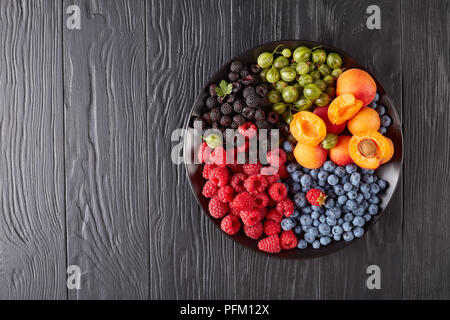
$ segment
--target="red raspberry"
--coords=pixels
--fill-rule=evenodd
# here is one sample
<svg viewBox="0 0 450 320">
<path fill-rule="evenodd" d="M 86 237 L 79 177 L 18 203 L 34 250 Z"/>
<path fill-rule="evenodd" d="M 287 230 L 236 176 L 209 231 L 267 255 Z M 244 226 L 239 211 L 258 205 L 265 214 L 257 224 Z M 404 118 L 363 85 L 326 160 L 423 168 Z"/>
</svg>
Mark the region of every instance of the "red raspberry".
<svg viewBox="0 0 450 320">
<path fill-rule="evenodd" d="M 256 125 L 251 122 L 247 122 L 238 128 L 239 133 L 244 136 L 250 139 L 256 136 L 257 132 L 257 128 Z"/>
<path fill-rule="evenodd" d="M 255 163 L 257 164 L 252 164 L 248 163 L 243 165 L 243 172 L 248 175 L 251 175 L 260 174 L 260 169 L 261 171 L 262 166 L 260 162 Z"/>
<path fill-rule="evenodd" d="M 247 178 L 247 176 L 243 173 L 237 173 L 232 176 L 230 184 L 232 184 L 231 185 L 237 193 L 243 192 L 245 191 L 244 182 Z"/>
<path fill-rule="evenodd" d="M 282 149 L 278 148 L 272 150 L 267 153 L 267 162 L 273 167 L 279 167 L 285 163 L 286 161 L 286 154 Z"/>
<path fill-rule="evenodd" d="M 249 193 L 255 194 L 259 192 L 263 192 L 266 188 L 267 187 L 267 183 L 266 178 L 262 175 L 256 174 L 258 175 L 252 175 L 247 178 L 244 183 L 244 186 Z"/>
<path fill-rule="evenodd" d="M 274 208 L 270 210 L 269 209 L 268 215 L 267 213 L 266 218 L 276 222 L 280 224 L 283 219 L 283 215 Z"/>
<path fill-rule="evenodd" d="M 240 164 L 229 164 L 228 166 L 234 174 L 235 173 L 240 173 L 244 172 L 242 170 L 242 165 Z"/>
<path fill-rule="evenodd" d="M 269 201 L 269 197 L 266 193 L 262 192 L 261 192 L 254 194 L 255 200 L 255 207 L 258 208 L 263 209 L 261 208 L 266 208 Z"/>
<path fill-rule="evenodd" d="M 211 154 L 211 158 L 212 162 L 218 166 L 219 166 L 223 167 L 227 165 L 226 159 L 227 157 L 225 149 L 222 147 L 218 147 L 214 149 Z"/>
<path fill-rule="evenodd" d="M 272 220 L 266 220 L 264 223 L 264 233 L 269 236 L 273 235 L 277 235 L 280 233 L 281 229 L 281 228 L 280 224 Z"/>
<path fill-rule="evenodd" d="M 220 187 L 222 187 L 228 184 L 229 176 L 229 172 L 227 168 L 225 167 L 218 167 L 213 170 L 212 171 L 209 176 L 211 182 Z"/>
<path fill-rule="evenodd" d="M 261 237 L 263 232 L 263 224 L 260 222 L 252 226 L 250 226 L 244 225 L 243 229 L 245 234 L 250 238 L 253 239 L 257 239 Z"/>
<path fill-rule="evenodd" d="M 281 213 L 284 214 L 285 217 L 290 217 L 294 211 L 294 203 L 288 198 L 284 198 L 283 200 L 279 201 L 276 207 L 276 210 Z"/>
<path fill-rule="evenodd" d="M 270 197 L 269 196 L 269 201 L 267 206 L 270 208 L 275 207 L 277 203 L 277 202 Z"/>
<path fill-rule="evenodd" d="M 313 188 L 309 190 L 306 196 L 307 199 L 310 204 L 316 206 L 321 206 L 324 204 L 327 197 L 321 190 Z"/>
<path fill-rule="evenodd" d="M 202 163 L 211 163 L 211 155 L 212 149 L 208 146 L 206 142 L 203 142 L 199 149 L 197 156 L 198 157 L 198 161 Z"/>
<path fill-rule="evenodd" d="M 270 253 L 278 253 L 281 251 L 280 240 L 278 235 L 273 235 L 263 239 L 258 242 L 258 246 L 259 250 Z"/>
<path fill-rule="evenodd" d="M 217 166 L 214 164 L 205 164 L 203 170 L 202 175 L 205 179 L 209 179 L 209 176 L 213 169 L 214 170 Z"/>
<path fill-rule="evenodd" d="M 229 235 L 234 235 L 240 230 L 241 224 L 238 217 L 233 215 L 227 215 L 222 219 L 221 224 L 221 229 L 226 233 Z"/>
<path fill-rule="evenodd" d="M 260 221 L 262 221 L 265 217 L 267 214 L 267 208 L 255 208 L 260 211 Z"/>
<path fill-rule="evenodd" d="M 222 202 L 226 202 L 228 203 L 233 201 L 234 197 L 234 190 L 231 186 L 227 185 L 228 186 L 221 187 L 218 191 L 218 197 Z"/>
<path fill-rule="evenodd" d="M 229 202 L 230 214 L 231 214 L 236 216 L 240 218 L 240 214 L 241 210 L 234 207 L 233 202 L 231 202 L 230 204 Z"/>
<path fill-rule="evenodd" d="M 255 200 L 253 196 L 247 192 L 241 192 L 234 198 L 233 202 L 232 202 L 235 209 L 240 210 L 252 210 L 255 204 Z"/>
<path fill-rule="evenodd" d="M 289 174 L 286 169 L 285 165 L 281 165 L 278 170 L 279 177 L 283 179 L 287 179 L 289 176 Z"/>
<path fill-rule="evenodd" d="M 237 147 L 237 151 L 240 153 L 247 152 L 249 148 L 249 142 L 247 141 L 245 141 L 244 144 L 240 145 L 242 146 Z"/>
<path fill-rule="evenodd" d="M 242 210 L 240 214 L 240 216 L 244 225 L 253 226 L 259 222 L 261 221 L 261 211 L 258 209 L 252 209 L 248 210 Z"/>
<path fill-rule="evenodd" d="M 274 183 L 280 179 L 280 177 L 276 169 L 275 169 L 271 167 L 265 167 L 261 169 L 261 174 L 264 175 L 267 181 L 268 185 L 270 185 Z"/>
<path fill-rule="evenodd" d="M 210 181 L 207 181 L 204 186 L 201 194 L 207 198 L 213 198 L 217 193 L 219 189 L 215 184 Z"/>
<path fill-rule="evenodd" d="M 285 250 L 295 249 L 298 243 L 298 240 L 293 231 L 294 230 L 290 230 L 288 231 L 283 231 L 280 237 L 280 240 L 281 248 Z"/>
<path fill-rule="evenodd" d="M 286 187 L 283 183 L 279 182 L 278 182 L 273 184 L 269 187 L 268 192 L 271 198 L 276 201 L 279 201 L 287 197 L 287 189 Z"/>
<path fill-rule="evenodd" d="M 227 203 L 223 203 L 218 197 L 215 197 L 210 200 L 208 207 L 211 216 L 215 218 L 220 218 L 224 217 L 228 212 L 229 214 L 229 207 Z"/>
</svg>

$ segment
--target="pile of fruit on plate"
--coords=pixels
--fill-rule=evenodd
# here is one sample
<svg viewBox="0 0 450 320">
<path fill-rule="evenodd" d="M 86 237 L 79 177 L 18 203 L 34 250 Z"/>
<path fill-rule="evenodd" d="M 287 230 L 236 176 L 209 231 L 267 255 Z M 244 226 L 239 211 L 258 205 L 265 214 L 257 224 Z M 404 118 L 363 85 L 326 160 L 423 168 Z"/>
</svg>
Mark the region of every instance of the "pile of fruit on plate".
<svg viewBox="0 0 450 320">
<path fill-rule="evenodd" d="M 277 253 L 283 250 L 304 249 L 310 246 L 317 249 L 334 241 L 350 241 L 363 236 L 367 222 L 380 212 L 380 193 L 388 187 L 386 181 L 378 177 L 376 169 L 391 160 L 394 154 L 394 144 L 386 135 L 392 120 L 379 100 L 376 82 L 368 73 L 360 69 L 345 69 L 340 55 L 335 52 L 326 52 L 322 47 L 310 48 L 303 46 L 291 49 L 280 46 L 273 52 L 262 52 L 253 64 L 246 65 L 240 61 L 231 62 L 227 78 L 211 85 L 205 102 L 206 112 L 194 119 L 195 125 L 203 127 L 203 142 L 197 154 L 198 159 L 203 165 L 202 174 L 204 181 L 202 195 L 209 199 L 209 214 L 216 219 L 221 219 L 220 226 L 225 233 L 232 235 L 242 232 L 248 237 L 258 242 L 257 247 L 264 252 Z M 269 140 L 253 149 L 251 141 L 257 141 L 265 130 L 278 129 L 279 135 L 269 135 Z M 230 131 L 234 134 L 232 147 L 225 142 Z M 261 155 L 254 161 L 256 154 Z"/>
</svg>

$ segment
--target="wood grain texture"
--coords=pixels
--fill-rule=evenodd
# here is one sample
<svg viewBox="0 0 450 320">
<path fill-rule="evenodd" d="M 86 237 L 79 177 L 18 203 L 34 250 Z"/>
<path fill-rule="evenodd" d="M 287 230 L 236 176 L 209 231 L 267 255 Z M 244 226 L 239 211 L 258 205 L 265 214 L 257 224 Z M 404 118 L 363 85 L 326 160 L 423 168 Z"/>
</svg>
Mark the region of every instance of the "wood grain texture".
<svg viewBox="0 0 450 320">
<path fill-rule="evenodd" d="M 145 1 L 139 0 L 100 1 L 81 0 L 77 1 L 64 1 L 64 7 L 73 4 L 79 5 L 82 13 L 81 30 L 64 30 L 64 86 L 66 153 L 65 158 L 66 167 L 68 264 L 81 266 L 81 290 L 69 291 L 69 299 L 148 299 L 149 269 L 148 222 L 148 183 L 146 179 L 148 162 L 146 122 L 147 113 L 145 87 Z"/>
<path fill-rule="evenodd" d="M 285 39 L 302 39 L 313 40 L 316 34 L 315 23 L 315 10 L 314 1 L 264 1 L 256 0 L 246 1 L 232 0 L 232 7 L 233 18 L 232 27 L 232 56 L 238 55 L 246 50 L 266 42 Z M 238 275 L 238 280 L 236 287 L 238 297 L 244 299 L 319 299 L 319 267 L 318 260 L 304 261 L 282 260 L 264 256 L 239 246 L 235 252 L 235 269 Z"/>
<path fill-rule="evenodd" d="M 398 187 L 380 221 L 372 227 L 364 238 L 351 246 L 335 254 L 321 259 L 320 279 L 322 299 L 400 299 L 402 295 L 402 214 L 403 210 L 402 185 L 401 180 Z M 398 113 L 402 115 L 401 47 L 400 3 L 391 1 L 378 1 L 377 5 L 381 8 L 381 30 L 369 30 L 366 26 L 367 15 L 366 8 L 374 2 L 368 1 L 339 1 L 323 0 L 317 2 L 317 17 L 319 41 L 335 46 L 347 52 L 366 67 L 382 84 L 393 101 Z M 381 290 L 369 290 L 366 286 L 366 280 L 369 276 L 366 272 L 368 266 L 373 264 L 378 265 L 381 270 Z"/>
<path fill-rule="evenodd" d="M 188 182 L 183 165 L 176 165 L 171 162 L 171 147 L 179 141 L 171 143 L 172 130 L 183 127 L 197 95 L 214 72 L 230 57 L 230 2 L 211 0 L 188 0 L 186 1 L 167 1 L 162 6 L 160 1 L 148 1 L 147 6 L 147 19 L 148 117 L 148 156 L 152 162 L 149 167 L 150 229 L 150 299 L 236 299 L 236 272 L 234 264 L 234 243 L 222 235 L 220 231 L 210 222 L 197 204 Z"/>
<path fill-rule="evenodd" d="M 0 1 L 0 40 L 2 44 L 0 51 L 0 177 L 0 299 L 62 299 L 66 298 L 65 275 L 66 265 L 65 260 L 64 171 L 62 83 L 61 3 L 50 0 L 30 1 L 6 1 Z"/>
<path fill-rule="evenodd" d="M 435 1 L 424 3 L 420 1 L 402 1 L 403 51 L 403 80 L 405 84 L 403 93 L 404 105 L 404 129 L 406 144 L 405 153 L 407 157 L 404 162 L 405 198 L 403 268 L 403 293 L 405 299 L 450 299 L 450 254 L 448 244 L 450 240 L 449 228 L 450 222 L 449 210 L 450 206 L 450 161 L 449 129 L 450 125 L 450 83 L 449 79 L 450 69 L 450 3 L 446 1 Z"/>
</svg>

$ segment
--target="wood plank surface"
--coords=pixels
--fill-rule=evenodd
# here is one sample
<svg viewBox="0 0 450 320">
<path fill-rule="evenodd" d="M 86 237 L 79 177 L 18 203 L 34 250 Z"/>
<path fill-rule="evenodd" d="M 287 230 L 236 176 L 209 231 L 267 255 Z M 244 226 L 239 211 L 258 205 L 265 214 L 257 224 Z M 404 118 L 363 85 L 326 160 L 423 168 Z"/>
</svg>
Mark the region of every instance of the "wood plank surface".
<svg viewBox="0 0 450 320">
<path fill-rule="evenodd" d="M 403 294 L 405 299 L 450 299 L 450 251 L 449 247 L 450 237 L 449 229 L 450 221 L 450 192 L 448 187 L 450 183 L 450 147 L 449 143 L 450 129 L 450 58 L 450 2 L 445 0 L 428 2 L 416 1 L 402 1 L 403 55 L 403 80 L 405 84 L 403 91 L 404 113 L 405 159 L 404 164 L 405 198 L 403 261 Z"/>
<path fill-rule="evenodd" d="M 80 30 L 64 29 L 64 84 L 66 165 L 68 264 L 80 266 L 82 272 L 81 289 L 69 291 L 69 299 L 148 299 L 149 276 L 148 189 L 147 173 L 148 164 L 146 124 L 147 120 L 145 58 L 145 0 L 98 1 L 84 0 L 65 0 L 64 7 L 74 4 L 80 6 L 82 18 Z"/>
<path fill-rule="evenodd" d="M 62 96 L 62 37 L 61 22 L 62 12 L 61 2 L 49 0 L 29 1 L 4 0 L 0 2 L 0 40 L 2 44 L 0 51 L 0 237 L 0 299 L 64 299 L 67 295 L 65 283 L 66 262 L 65 244 L 64 185 L 63 111 Z"/>
<path fill-rule="evenodd" d="M 320 272 L 321 299 L 400 299 L 402 295 L 402 285 L 401 281 L 402 267 L 402 215 L 403 209 L 402 184 L 400 180 L 398 187 L 381 219 L 375 224 L 364 238 L 347 248 L 330 256 L 321 259 Z M 400 116 L 402 112 L 401 53 L 400 2 L 384 0 L 376 2 L 381 11 L 381 30 L 369 30 L 366 25 L 367 16 L 366 9 L 374 2 L 370 1 L 340 1 L 322 0 L 317 2 L 318 41 L 323 42 L 342 49 L 359 61 L 378 79 L 392 99 Z M 378 265 L 381 270 L 381 290 L 369 290 L 366 286 L 366 281 L 369 276 L 366 272 L 369 265 Z"/>
</svg>

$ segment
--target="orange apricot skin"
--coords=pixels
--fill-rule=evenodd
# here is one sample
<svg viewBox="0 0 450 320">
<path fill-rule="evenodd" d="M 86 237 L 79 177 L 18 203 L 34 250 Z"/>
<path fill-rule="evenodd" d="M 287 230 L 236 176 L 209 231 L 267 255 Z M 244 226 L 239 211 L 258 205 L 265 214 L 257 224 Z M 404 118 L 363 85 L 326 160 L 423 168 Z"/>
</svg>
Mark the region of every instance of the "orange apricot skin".
<svg viewBox="0 0 450 320">
<path fill-rule="evenodd" d="M 299 143 L 310 146 L 315 146 L 319 145 L 321 141 L 325 138 L 327 132 L 325 123 L 322 118 L 311 112 L 307 111 L 303 111 L 295 114 L 291 122 L 290 126 L 290 130 L 292 134 Z"/>
<path fill-rule="evenodd" d="M 304 167 L 310 169 L 317 169 L 321 167 L 327 159 L 328 151 L 324 149 L 320 146 L 310 146 L 298 143 L 294 150 L 294 156 L 297 162 Z"/>
<path fill-rule="evenodd" d="M 328 117 L 331 123 L 337 125 L 342 124 L 354 117 L 360 110 L 364 106 L 361 100 L 355 99 L 354 94 L 348 93 L 337 97 L 333 100 L 329 107 L 328 112 Z"/>
<path fill-rule="evenodd" d="M 347 70 L 339 76 L 336 86 L 336 94 L 339 96 L 346 93 L 352 93 L 357 99 L 362 101 L 364 106 L 369 105 L 374 99 L 376 94 L 377 88 L 376 84 L 373 78 L 366 71 L 359 69 L 351 69 Z"/>
<path fill-rule="evenodd" d="M 384 161 L 390 157 L 391 149 L 393 150 L 393 145 L 392 147 L 387 139 L 377 131 L 373 130 L 368 130 L 358 135 L 355 135 L 351 138 L 348 146 L 348 150 L 351 157 L 356 164 L 361 167 L 367 169 L 377 169 Z M 359 144 L 365 140 L 370 140 L 374 142 L 377 146 L 377 151 L 374 157 L 367 157 L 362 154 L 359 150 Z"/>
<path fill-rule="evenodd" d="M 347 126 L 349 130 L 353 135 L 357 135 L 362 132 L 369 130 L 374 130 L 378 131 L 380 128 L 380 117 L 378 113 L 373 109 L 369 107 L 363 107 L 353 118 L 348 121 Z"/>
<path fill-rule="evenodd" d="M 344 135 L 340 135 L 338 138 L 338 142 L 335 147 L 334 147 L 329 151 L 330 159 L 336 164 L 340 166 L 344 166 L 350 164 L 354 162 L 349 153 L 348 149 L 349 141 L 351 140 L 351 136 Z"/>
<path fill-rule="evenodd" d="M 390 147 L 387 153 L 383 155 L 383 159 L 381 163 L 382 164 L 384 164 L 388 162 L 393 158 L 395 149 L 394 146 L 394 145 L 391 139 L 387 137 L 384 138 L 387 140 Z"/>
</svg>

